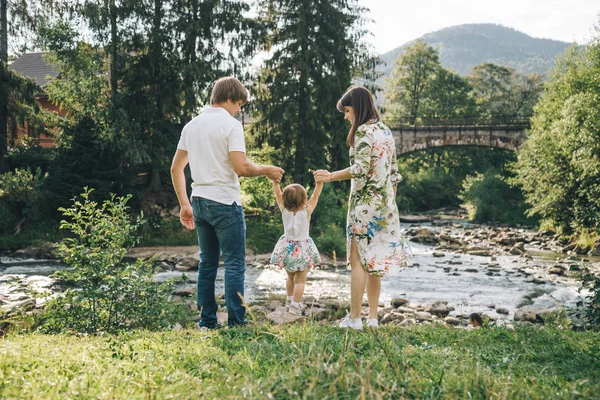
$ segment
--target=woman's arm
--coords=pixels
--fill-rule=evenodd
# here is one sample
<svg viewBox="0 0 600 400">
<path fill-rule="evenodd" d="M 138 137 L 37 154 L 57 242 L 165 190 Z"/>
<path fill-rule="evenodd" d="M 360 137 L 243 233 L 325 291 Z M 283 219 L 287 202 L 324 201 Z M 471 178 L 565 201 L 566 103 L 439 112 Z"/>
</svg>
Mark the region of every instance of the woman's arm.
<svg viewBox="0 0 600 400">
<path fill-rule="evenodd" d="M 318 170 L 313 173 L 316 183 L 322 183 L 336 181 L 346 180 L 351 179 L 350 171 L 349 173 L 350 167 L 345 169 L 332 172 L 325 170 Z"/>
<path fill-rule="evenodd" d="M 371 162 L 372 133 L 360 128 L 356 132 L 355 146 L 354 147 L 355 151 L 354 162 L 349 168 L 342 170 L 331 172 L 324 170 L 318 170 L 314 172 L 314 175 L 316 182 L 328 182 L 365 177 L 368 173 L 370 168 Z"/>
</svg>

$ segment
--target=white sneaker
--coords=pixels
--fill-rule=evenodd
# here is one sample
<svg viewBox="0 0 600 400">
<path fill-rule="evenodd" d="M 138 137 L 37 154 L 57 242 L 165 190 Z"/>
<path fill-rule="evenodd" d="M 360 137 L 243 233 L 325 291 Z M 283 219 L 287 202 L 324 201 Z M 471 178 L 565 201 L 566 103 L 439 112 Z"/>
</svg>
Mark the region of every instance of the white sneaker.
<svg viewBox="0 0 600 400">
<path fill-rule="evenodd" d="M 297 304 L 299 305 L 294 304 L 289 306 L 288 311 L 289 314 L 297 316 L 302 316 L 303 314 L 302 303 Z"/>
<path fill-rule="evenodd" d="M 286 299 L 285 306 L 287 308 L 289 308 L 291 304 L 292 300 L 288 299 Z"/>
<path fill-rule="evenodd" d="M 377 318 L 373 318 L 371 319 L 367 319 L 367 326 L 373 328 L 378 328 L 378 320 Z"/>
<path fill-rule="evenodd" d="M 362 321 L 360 318 L 356 319 L 352 319 L 349 314 L 342 318 L 342 319 L 339 324 L 338 327 L 343 328 L 349 328 L 357 330 L 363 330 L 363 326 Z"/>
</svg>

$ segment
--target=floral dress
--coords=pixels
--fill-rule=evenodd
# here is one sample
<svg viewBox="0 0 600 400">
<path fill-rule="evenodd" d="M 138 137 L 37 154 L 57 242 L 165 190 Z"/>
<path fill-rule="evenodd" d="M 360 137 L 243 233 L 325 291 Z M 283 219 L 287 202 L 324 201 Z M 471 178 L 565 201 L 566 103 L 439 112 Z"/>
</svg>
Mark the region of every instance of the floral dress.
<svg viewBox="0 0 600 400">
<path fill-rule="evenodd" d="M 391 271 L 397 272 L 412 261 L 412 253 L 400 231 L 399 215 L 394 195 L 394 186 L 403 179 L 398 173 L 394 138 L 389 128 L 381 122 L 371 124 L 360 125 L 355 134 L 355 145 L 350 150 L 350 174 L 352 178 L 347 220 L 347 264 L 350 269 L 350 259 L 352 238 L 355 237 L 358 253 L 364 269 L 370 274 L 380 277 Z"/>
<path fill-rule="evenodd" d="M 283 208 L 282 214 L 284 229 L 284 233 L 277 242 L 271 256 L 270 263 L 275 264 L 291 273 L 300 272 L 308 268 L 314 267 L 321 262 L 320 256 L 314 241 L 309 236 L 309 216 L 306 208 L 293 212 Z"/>
</svg>

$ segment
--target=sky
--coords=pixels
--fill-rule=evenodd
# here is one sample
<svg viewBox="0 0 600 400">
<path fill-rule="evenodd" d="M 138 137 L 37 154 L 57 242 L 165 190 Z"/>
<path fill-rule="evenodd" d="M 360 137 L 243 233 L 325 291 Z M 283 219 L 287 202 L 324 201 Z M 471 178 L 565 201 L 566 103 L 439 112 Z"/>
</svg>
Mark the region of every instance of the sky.
<svg viewBox="0 0 600 400">
<path fill-rule="evenodd" d="M 370 9 L 369 17 L 374 21 L 367 26 L 373 35 L 364 39 L 372 44 L 375 51 L 380 54 L 389 51 L 423 35 L 446 27 L 469 23 L 495 23 L 510 27 L 537 38 L 546 38 L 581 44 L 588 43 L 594 32 L 594 27 L 600 23 L 600 0 L 426 0 L 362 0 L 362 4 Z"/>
</svg>

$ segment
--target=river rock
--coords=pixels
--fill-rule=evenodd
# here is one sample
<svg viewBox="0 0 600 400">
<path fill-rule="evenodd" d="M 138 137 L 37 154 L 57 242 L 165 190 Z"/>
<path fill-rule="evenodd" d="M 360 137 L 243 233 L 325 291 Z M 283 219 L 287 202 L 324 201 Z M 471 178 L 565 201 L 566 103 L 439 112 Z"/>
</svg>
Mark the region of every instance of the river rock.
<svg viewBox="0 0 600 400">
<path fill-rule="evenodd" d="M 445 257 L 445 253 L 439 252 L 435 252 L 431 255 L 434 257 L 438 258 Z"/>
<path fill-rule="evenodd" d="M 315 307 L 317 308 L 309 309 L 307 311 L 309 316 L 313 318 L 314 320 L 319 321 L 325 319 L 327 319 L 329 315 L 329 311 L 323 308 L 319 308 Z"/>
<path fill-rule="evenodd" d="M 396 309 L 392 306 L 387 306 L 389 307 L 380 308 L 378 311 L 378 317 L 381 319 L 384 315 L 389 313 Z"/>
<path fill-rule="evenodd" d="M 35 308 L 36 303 L 36 299 L 29 298 L 24 300 L 12 302 L 7 303 L 1 306 L 0 309 L 2 313 L 8 313 L 22 311 L 31 310 L 29 309 Z"/>
<path fill-rule="evenodd" d="M 194 292 L 196 288 L 193 286 L 185 286 L 187 287 L 182 287 L 175 290 L 174 294 L 180 296 L 191 296 Z"/>
<path fill-rule="evenodd" d="M 491 252 L 491 250 L 489 249 L 482 249 L 474 248 L 476 249 L 470 248 L 465 250 L 465 253 L 470 255 L 479 256 L 490 256 Z"/>
<path fill-rule="evenodd" d="M 554 311 L 550 309 L 548 310 L 543 310 L 531 308 L 521 308 L 523 309 L 518 309 L 515 313 L 514 317 L 514 321 L 528 322 L 535 323 L 539 323 L 544 324 L 544 315 L 545 315 Z"/>
<path fill-rule="evenodd" d="M 411 223 L 419 223 L 428 222 L 432 220 L 432 218 L 428 216 L 412 215 L 405 215 L 399 217 L 400 222 Z"/>
<path fill-rule="evenodd" d="M 422 311 L 423 312 L 419 312 L 415 313 L 415 316 L 416 320 L 421 321 L 431 321 L 432 319 L 432 314 L 428 312 Z"/>
<path fill-rule="evenodd" d="M 512 246 L 516 243 L 515 239 L 507 237 L 503 237 L 498 240 L 498 242 L 499 244 L 507 246 Z"/>
<path fill-rule="evenodd" d="M 176 270 L 182 271 L 186 271 L 192 269 L 197 269 L 198 267 L 198 260 L 192 257 L 184 257 L 178 261 L 175 267 Z"/>
<path fill-rule="evenodd" d="M 267 314 L 266 318 L 274 324 L 281 325 L 293 323 L 304 319 L 306 318 L 303 316 L 294 315 L 287 313 L 284 307 L 281 307 L 276 310 L 268 314 Z"/>
<path fill-rule="evenodd" d="M 387 324 L 393 321 L 401 321 L 405 319 L 406 317 L 402 314 L 394 311 L 384 315 L 381 319 L 381 324 Z"/>
<path fill-rule="evenodd" d="M 515 255 L 523 255 L 524 253 L 524 251 L 515 246 L 516 247 L 512 247 L 509 251 L 510 254 Z"/>
<path fill-rule="evenodd" d="M 447 302 L 445 301 L 436 301 L 430 305 L 425 308 L 425 312 L 441 317 L 445 317 L 449 315 L 450 310 L 448 309 Z"/>
<path fill-rule="evenodd" d="M 497 307 L 499 308 L 496 308 L 496 312 L 500 314 L 508 315 L 509 314 L 509 310 L 505 308 L 501 307 Z"/>
<path fill-rule="evenodd" d="M 397 313 L 398 312 L 406 314 L 411 314 L 411 315 L 415 313 L 417 311 L 409 307 L 407 307 L 401 306 L 396 309 Z"/>
<path fill-rule="evenodd" d="M 557 265 L 555 266 L 550 268 L 548 271 L 549 274 L 562 275 L 560 276 L 564 275 L 565 271 L 565 268 L 561 265 Z"/>
<path fill-rule="evenodd" d="M 461 320 L 459 318 L 450 316 L 447 316 L 444 320 L 447 324 L 452 325 L 459 325 L 461 324 Z"/>
<path fill-rule="evenodd" d="M 410 238 L 410 241 L 417 243 L 424 244 L 429 244 L 431 245 L 439 243 L 439 238 L 435 236 L 419 235 Z"/>
<path fill-rule="evenodd" d="M 392 306 L 397 308 L 404 305 L 409 304 L 409 300 L 405 298 L 396 297 L 398 298 L 394 298 L 391 300 L 391 304 Z"/>
<path fill-rule="evenodd" d="M 416 324 L 416 320 L 412 318 L 408 318 L 404 320 L 403 320 L 396 324 L 399 326 L 407 326 L 414 325 Z"/>
<path fill-rule="evenodd" d="M 588 255 L 593 256 L 600 256 L 600 240 L 595 243 L 593 248 L 588 252 Z"/>
</svg>

